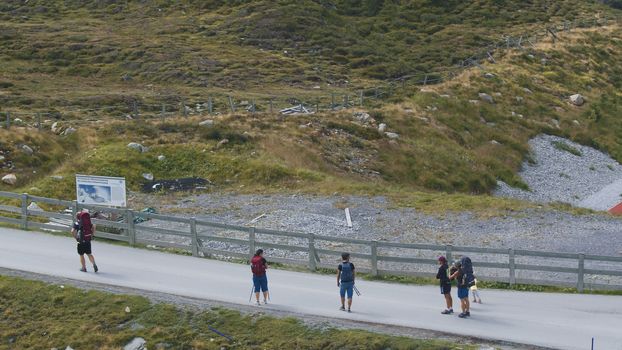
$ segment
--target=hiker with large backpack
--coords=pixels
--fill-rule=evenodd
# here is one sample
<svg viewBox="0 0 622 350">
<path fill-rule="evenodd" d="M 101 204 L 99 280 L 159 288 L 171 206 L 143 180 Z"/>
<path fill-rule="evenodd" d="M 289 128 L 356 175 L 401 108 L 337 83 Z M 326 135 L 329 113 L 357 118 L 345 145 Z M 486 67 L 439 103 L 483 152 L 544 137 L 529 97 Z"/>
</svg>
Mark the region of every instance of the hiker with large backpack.
<svg viewBox="0 0 622 350">
<path fill-rule="evenodd" d="M 441 312 L 443 314 L 453 314 L 453 301 L 451 295 L 451 284 L 449 268 L 447 260 L 444 256 L 439 256 L 438 259 L 439 268 L 435 279 L 439 279 L 440 285 L 440 290 L 444 297 L 446 304 L 446 309 Z"/>
<path fill-rule="evenodd" d="M 94 256 L 92 254 L 91 242 L 95 235 L 95 225 L 92 224 L 90 215 L 88 209 L 84 209 L 76 215 L 76 222 L 73 224 L 71 233 L 77 242 L 77 251 L 80 257 L 81 268 L 80 271 L 87 272 L 84 255 L 87 254 L 95 272 L 98 272 L 98 267 L 95 262 Z"/>
<path fill-rule="evenodd" d="M 355 269 L 354 265 L 349 261 L 350 257 L 350 253 L 342 253 L 342 261 L 339 265 L 337 269 L 337 285 L 340 289 L 341 306 L 339 310 L 346 311 L 345 304 L 345 300 L 346 295 L 347 293 L 348 303 L 347 311 L 351 312 L 352 299 L 354 290 L 355 276 Z"/>
<path fill-rule="evenodd" d="M 454 264 L 457 269 L 449 278 L 457 280 L 458 292 L 458 298 L 460 299 L 462 312 L 458 317 L 463 318 L 470 317 L 470 312 L 469 289 L 474 283 L 475 278 L 474 277 L 471 259 L 465 256 L 458 260 Z"/>
<path fill-rule="evenodd" d="M 268 282 L 267 278 L 266 271 L 268 267 L 266 259 L 263 256 L 264 252 L 262 249 L 258 249 L 254 255 L 251 260 L 251 269 L 253 276 L 253 286 L 256 298 L 256 303 L 258 306 L 261 305 L 260 300 L 260 292 L 263 292 L 263 296 L 264 304 L 267 304 L 268 299 L 269 295 L 268 286 Z"/>
</svg>

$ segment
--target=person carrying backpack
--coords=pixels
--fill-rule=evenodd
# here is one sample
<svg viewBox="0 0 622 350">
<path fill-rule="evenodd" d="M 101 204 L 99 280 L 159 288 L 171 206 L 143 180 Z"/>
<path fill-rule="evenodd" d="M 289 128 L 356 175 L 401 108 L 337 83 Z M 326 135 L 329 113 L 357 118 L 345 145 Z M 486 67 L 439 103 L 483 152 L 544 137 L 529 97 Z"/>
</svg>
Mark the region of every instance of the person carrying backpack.
<svg viewBox="0 0 622 350">
<path fill-rule="evenodd" d="M 345 311 L 345 298 L 347 293 L 348 302 L 348 306 L 347 311 L 351 312 L 352 299 L 355 280 L 355 269 L 354 265 L 349 261 L 350 257 L 350 253 L 342 253 L 342 262 L 338 265 L 337 272 L 337 285 L 340 289 L 341 305 L 340 310 Z"/>
<path fill-rule="evenodd" d="M 258 249 L 254 255 L 251 260 L 251 269 L 253 276 L 253 282 L 254 290 L 256 298 L 256 303 L 258 306 L 261 305 L 260 300 L 260 290 L 263 294 L 264 304 L 267 304 L 268 296 L 268 282 L 267 278 L 266 271 L 268 267 L 266 259 L 263 256 L 264 252 L 262 249 Z"/>
<path fill-rule="evenodd" d="M 88 209 L 84 209 L 76 215 L 76 222 L 73 224 L 71 233 L 77 242 L 77 251 L 80 257 L 81 268 L 80 271 L 87 272 L 84 256 L 86 253 L 96 273 L 97 273 L 99 269 L 95 262 L 94 256 L 92 254 L 91 241 L 95 235 L 95 225 L 92 224 L 90 215 Z"/>
<path fill-rule="evenodd" d="M 451 283 L 448 263 L 446 258 L 443 255 L 438 258 L 439 269 L 435 278 L 440 280 L 440 290 L 442 295 L 443 293 L 446 303 L 446 309 L 441 312 L 443 314 L 453 314 L 453 301 L 451 295 Z"/>
<path fill-rule="evenodd" d="M 450 279 L 456 279 L 458 287 L 458 298 L 460 299 L 462 312 L 458 317 L 463 318 L 470 317 L 470 312 L 469 289 L 474 283 L 474 278 L 471 260 L 467 257 L 462 257 L 460 261 L 457 261 L 453 264 L 458 268 L 450 277 Z"/>
</svg>

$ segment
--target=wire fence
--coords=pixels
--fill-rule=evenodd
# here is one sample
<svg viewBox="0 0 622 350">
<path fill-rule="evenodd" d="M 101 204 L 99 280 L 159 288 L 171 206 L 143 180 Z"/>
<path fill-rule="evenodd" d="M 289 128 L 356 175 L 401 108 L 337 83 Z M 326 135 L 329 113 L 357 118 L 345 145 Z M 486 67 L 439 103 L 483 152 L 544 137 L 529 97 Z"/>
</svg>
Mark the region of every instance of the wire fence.
<svg viewBox="0 0 622 350">
<path fill-rule="evenodd" d="M 549 39 L 553 44 L 562 39 L 563 34 L 579 28 L 590 28 L 620 23 L 620 17 L 595 17 L 591 19 L 568 20 L 560 23 L 547 25 L 537 30 L 516 35 L 502 35 L 499 40 L 486 45 L 472 55 L 460 61 L 456 66 L 441 68 L 431 72 L 418 72 L 400 77 L 372 87 L 363 87 L 326 94 L 310 91 L 304 96 L 289 96 L 254 93 L 241 94 L 207 93 L 205 98 L 191 98 L 176 97 L 163 98 L 161 102 L 148 102 L 135 98 L 129 98 L 124 102 L 113 105 L 83 104 L 66 104 L 29 112 L 4 110 L 0 107 L 0 127 L 8 129 L 12 126 L 23 126 L 43 129 L 56 120 L 69 119 L 125 120 L 158 118 L 163 120 L 172 116 L 215 115 L 234 113 L 307 114 L 322 112 L 333 112 L 353 108 L 373 108 L 400 96 L 416 87 L 439 84 L 451 80 L 467 69 L 475 67 L 485 72 L 484 62 L 495 63 L 497 58 L 504 52 L 510 50 L 522 50 L 531 51 L 536 49 L 536 44 Z"/>
</svg>

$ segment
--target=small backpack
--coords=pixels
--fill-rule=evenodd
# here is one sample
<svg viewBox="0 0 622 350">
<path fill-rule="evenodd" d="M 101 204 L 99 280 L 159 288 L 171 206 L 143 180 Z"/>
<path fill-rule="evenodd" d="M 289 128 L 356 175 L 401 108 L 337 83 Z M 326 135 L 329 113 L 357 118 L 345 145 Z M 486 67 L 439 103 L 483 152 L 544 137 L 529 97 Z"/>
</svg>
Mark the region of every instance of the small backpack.
<svg viewBox="0 0 622 350">
<path fill-rule="evenodd" d="M 265 274 L 266 270 L 266 268 L 262 260 L 264 259 L 260 256 L 254 256 L 251 260 L 251 270 L 254 275 L 261 276 Z"/>
<path fill-rule="evenodd" d="M 350 282 L 354 281 L 354 278 L 353 271 L 351 263 L 347 262 L 343 263 L 341 263 L 341 281 L 342 283 L 346 282 Z"/>
<path fill-rule="evenodd" d="M 93 226 L 91 221 L 90 214 L 85 212 L 81 212 L 78 218 L 78 227 L 77 238 L 79 242 L 89 242 L 92 240 L 93 232 Z"/>
<path fill-rule="evenodd" d="M 460 283 L 462 285 L 468 287 L 475 285 L 475 278 L 473 270 L 472 262 L 470 258 L 466 256 L 465 256 L 461 258 L 461 267 L 462 277 Z"/>
</svg>

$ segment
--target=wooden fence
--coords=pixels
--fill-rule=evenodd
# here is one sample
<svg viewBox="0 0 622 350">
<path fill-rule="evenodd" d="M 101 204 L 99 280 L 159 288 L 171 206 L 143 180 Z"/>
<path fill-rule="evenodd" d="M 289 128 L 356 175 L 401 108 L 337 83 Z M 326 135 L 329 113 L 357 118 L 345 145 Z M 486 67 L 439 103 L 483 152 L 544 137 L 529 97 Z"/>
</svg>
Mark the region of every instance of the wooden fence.
<svg viewBox="0 0 622 350">
<path fill-rule="evenodd" d="M 0 205 L 0 222 L 11 224 L 26 230 L 31 229 L 61 231 L 68 230 L 77 212 L 84 208 L 101 213 L 110 219 L 92 219 L 97 226 L 97 237 L 126 242 L 130 245 L 140 244 L 176 248 L 191 252 L 193 256 L 214 256 L 247 260 L 259 248 L 296 253 L 294 257 L 269 254 L 271 261 L 287 264 L 304 265 L 312 271 L 322 267 L 333 268 L 343 250 L 347 250 L 357 262 L 357 269 L 375 276 L 386 275 L 433 276 L 436 265 L 436 256 L 443 254 L 449 259 L 468 254 L 472 258 L 479 280 L 505 282 L 511 284 L 530 284 L 572 287 L 581 292 L 585 290 L 622 290 L 622 257 L 540 251 L 506 248 L 470 247 L 446 245 L 400 243 L 280 231 L 246 226 L 223 224 L 200 219 L 157 214 L 131 210 L 80 204 L 75 201 L 68 201 L 0 191 L 0 199 L 14 205 Z M 137 223 L 137 219 L 164 223 L 172 228 L 155 227 Z M 32 201 L 55 210 L 27 209 Z M 176 237 L 176 241 L 164 240 L 160 236 Z M 212 246 L 217 242 L 225 244 L 225 248 Z M 556 278 L 561 274 L 566 275 L 565 279 Z"/>
</svg>

